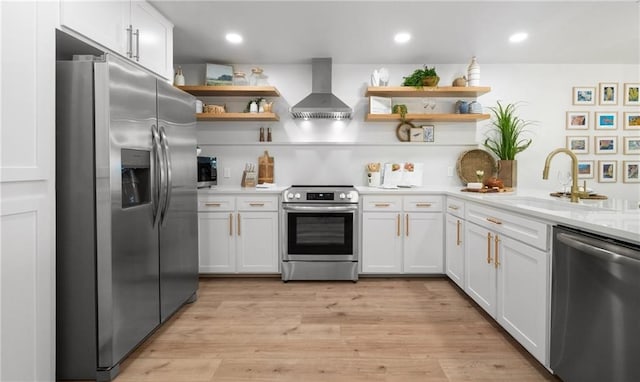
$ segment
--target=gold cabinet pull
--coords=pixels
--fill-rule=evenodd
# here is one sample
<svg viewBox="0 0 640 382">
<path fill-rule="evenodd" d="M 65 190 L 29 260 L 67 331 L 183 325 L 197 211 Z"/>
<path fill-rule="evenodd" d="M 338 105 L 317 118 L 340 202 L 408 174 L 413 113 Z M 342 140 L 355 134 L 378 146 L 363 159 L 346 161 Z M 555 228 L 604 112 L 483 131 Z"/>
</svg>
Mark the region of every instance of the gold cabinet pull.
<svg viewBox="0 0 640 382">
<path fill-rule="evenodd" d="M 238 213 L 237 216 L 237 235 L 240 236 L 241 234 L 241 228 L 240 213 Z"/>
<path fill-rule="evenodd" d="M 231 236 L 233 235 L 232 231 L 233 227 L 233 215 L 231 212 L 229 215 L 229 236 Z"/>
<path fill-rule="evenodd" d="M 409 214 L 407 214 L 405 215 L 406 227 L 406 235 L 408 238 L 409 234 Z"/>
<path fill-rule="evenodd" d="M 419 207 L 430 207 L 433 205 L 430 203 L 417 203 L 416 206 Z"/>
<path fill-rule="evenodd" d="M 389 207 L 390 205 L 390 203 L 375 203 L 374 206 L 377 207 Z"/>
<path fill-rule="evenodd" d="M 486 217 L 486 220 L 492 223 L 500 225 L 503 223 L 501 221 L 497 219 L 492 217 L 488 217 L 487 219 Z"/>
<path fill-rule="evenodd" d="M 500 264 L 499 259 L 499 250 L 498 248 L 500 240 L 497 234 L 495 236 L 495 249 L 494 247 L 495 253 L 495 260 L 494 264 L 496 269 L 498 268 Z"/>
<path fill-rule="evenodd" d="M 449 205 L 448 208 L 452 210 L 454 210 L 454 211 L 459 209 L 459 207 L 454 205 Z"/>
<path fill-rule="evenodd" d="M 210 207 L 220 207 L 221 205 L 221 203 L 205 203 L 205 206 Z"/>
<path fill-rule="evenodd" d="M 460 233 L 461 221 L 459 220 L 457 220 L 457 233 L 456 242 L 457 246 L 460 246 L 461 242 L 460 237 Z"/>
<path fill-rule="evenodd" d="M 400 221 L 401 217 L 399 213 L 397 216 L 397 235 L 399 238 L 400 234 Z"/>
<path fill-rule="evenodd" d="M 266 204 L 264 203 L 250 203 L 248 204 L 252 207 L 262 207 Z"/>
<path fill-rule="evenodd" d="M 491 244 L 492 236 L 490 232 L 488 232 L 487 235 L 487 263 L 490 264 L 491 264 Z"/>
</svg>

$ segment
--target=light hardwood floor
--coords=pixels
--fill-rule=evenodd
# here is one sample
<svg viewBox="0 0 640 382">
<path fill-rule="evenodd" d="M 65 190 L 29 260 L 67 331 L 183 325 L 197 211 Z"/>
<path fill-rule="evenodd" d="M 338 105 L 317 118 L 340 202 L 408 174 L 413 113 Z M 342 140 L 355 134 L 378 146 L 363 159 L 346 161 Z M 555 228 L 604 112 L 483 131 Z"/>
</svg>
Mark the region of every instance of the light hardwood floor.
<svg viewBox="0 0 640 382">
<path fill-rule="evenodd" d="M 116 382 L 279 381 L 556 381 L 553 377 L 446 278 L 379 279 L 366 277 L 357 282 L 283 282 L 275 278 L 204 278 L 200 280 L 199 301 L 183 308 L 124 362 Z"/>
</svg>

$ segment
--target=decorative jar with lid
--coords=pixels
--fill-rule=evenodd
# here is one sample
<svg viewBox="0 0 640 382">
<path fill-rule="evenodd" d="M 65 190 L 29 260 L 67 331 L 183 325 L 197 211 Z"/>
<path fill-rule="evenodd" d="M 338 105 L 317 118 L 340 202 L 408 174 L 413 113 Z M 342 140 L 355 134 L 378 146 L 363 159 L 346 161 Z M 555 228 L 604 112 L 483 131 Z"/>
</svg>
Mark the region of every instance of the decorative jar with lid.
<svg viewBox="0 0 640 382">
<path fill-rule="evenodd" d="M 252 68 L 252 72 L 250 76 L 250 85 L 255 86 L 268 86 L 268 76 L 265 75 L 262 68 L 258 67 L 254 67 L 256 68 Z"/>
<path fill-rule="evenodd" d="M 233 85 L 238 86 L 248 86 L 249 82 L 246 77 L 246 74 L 243 72 L 237 71 L 239 72 L 234 72 L 232 82 Z"/>
</svg>

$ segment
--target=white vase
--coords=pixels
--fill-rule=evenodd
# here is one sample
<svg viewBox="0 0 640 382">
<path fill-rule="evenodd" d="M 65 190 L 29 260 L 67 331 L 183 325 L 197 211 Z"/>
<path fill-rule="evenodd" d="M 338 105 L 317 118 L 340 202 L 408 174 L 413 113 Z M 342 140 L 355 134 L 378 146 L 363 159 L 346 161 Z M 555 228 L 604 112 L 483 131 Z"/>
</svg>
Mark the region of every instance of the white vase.
<svg viewBox="0 0 640 382">
<path fill-rule="evenodd" d="M 468 86 L 479 86 L 480 84 L 480 67 L 476 60 L 476 56 L 473 56 L 471 62 L 468 67 Z"/>
<path fill-rule="evenodd" d="M 174 85 L 179 86 L 184 86 L 185 84 L 185 79 L 182 70 L 183 69 L 179 66 L 176 74 L 174 78 Z"/>
</svg>

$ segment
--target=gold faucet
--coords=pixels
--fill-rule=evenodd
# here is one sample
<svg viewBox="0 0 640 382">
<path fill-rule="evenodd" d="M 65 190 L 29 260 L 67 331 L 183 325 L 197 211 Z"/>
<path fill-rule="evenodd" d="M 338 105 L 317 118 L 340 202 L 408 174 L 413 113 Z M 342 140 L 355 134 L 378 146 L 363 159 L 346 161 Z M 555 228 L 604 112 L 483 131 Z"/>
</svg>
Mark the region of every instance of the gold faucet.
<svg viewBox="0 0 640 382">
<path fill-rule="evenodd" d="M 574 153 L 568 149 L 564 148 L 559 148 L 549 153 L 545 161 L 545 164 L 543 172 L 543 179 L 548 179 L 550 163 L 552 158 L 558 153 L 562 152 L 570 156 L 572 161 L 572 170 L 571 168 L 572 183 L 570 197 L 570 201 L 576 203 L 578 202 L 580 197 L 584 197 L 586 193 L 586 186 L 584 192 L 579 192 L 578 183 L 578 159 Z"/>
</svg>

